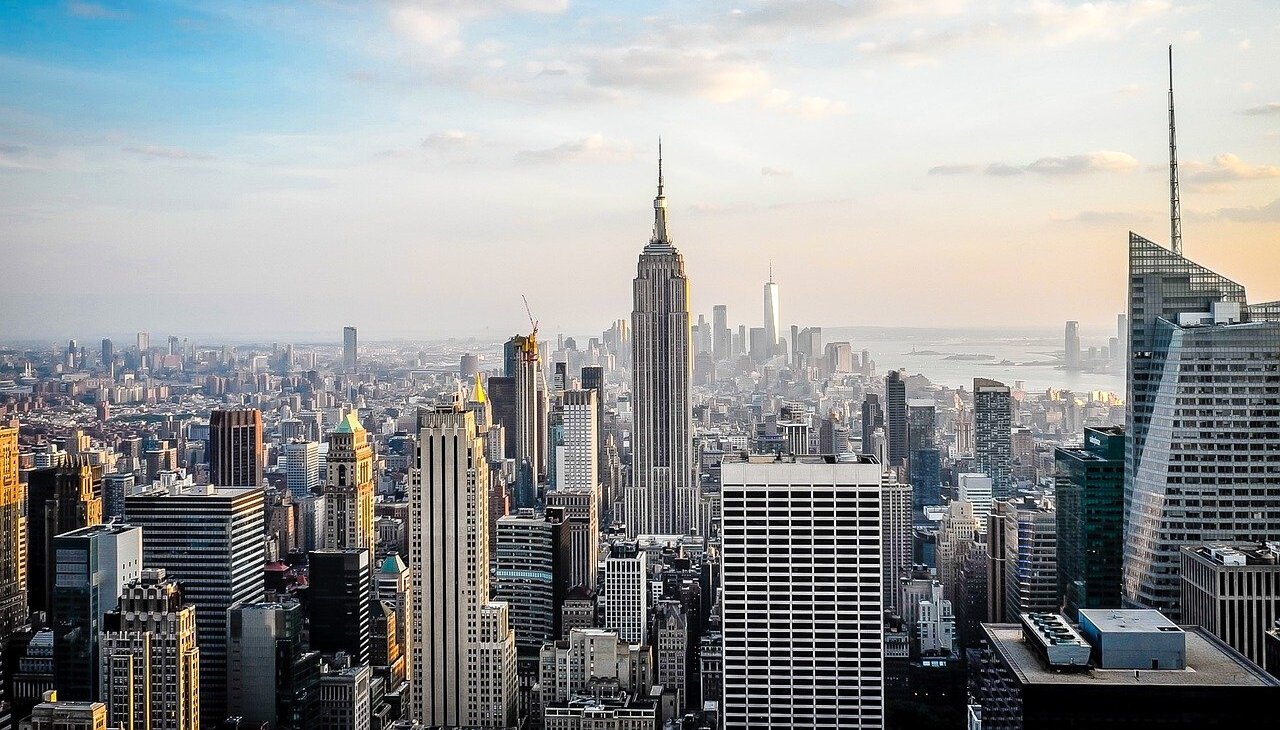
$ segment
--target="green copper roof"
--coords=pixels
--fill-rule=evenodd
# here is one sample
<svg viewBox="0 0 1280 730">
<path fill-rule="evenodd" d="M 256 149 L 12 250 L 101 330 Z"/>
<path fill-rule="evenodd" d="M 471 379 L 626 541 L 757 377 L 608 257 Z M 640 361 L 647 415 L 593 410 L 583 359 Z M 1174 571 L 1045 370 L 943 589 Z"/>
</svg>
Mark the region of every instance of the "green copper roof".
<svg viewBox="0 0 1280 730">
<path fill-rule="evenodd" d="M 403 572 L 406 568 L 405 564 L 398 554 L 393 553 L 385 559 L 380 569 L 381 572 L 398 574 Z"/>
<path fill-rule="evenodd" d="M 356 415 L 355 411 L 349 411 L 334 429 L 334 433 L 355 433 L 364 430 Z"/>
</svg>

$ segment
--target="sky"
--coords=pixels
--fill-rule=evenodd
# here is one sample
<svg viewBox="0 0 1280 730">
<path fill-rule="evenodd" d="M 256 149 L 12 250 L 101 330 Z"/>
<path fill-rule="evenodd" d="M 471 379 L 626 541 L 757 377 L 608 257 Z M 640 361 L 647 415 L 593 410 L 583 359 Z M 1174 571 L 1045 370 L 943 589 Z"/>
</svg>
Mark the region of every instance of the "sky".
<svg viewBox="0 0 1280 730">
<path fill-rule="evenodd" d="M 651 233 L 658 136 L 662 136 L 671 234 L 686 259 L 694 316 L 724 302 L 731 322 L 759 326 L 769 264 L 780 287 L 782 324 L 1059 328 L 1068 318 L 1105 331 L 1123 308 L 1128 230 L 1168 243 L 1167 44 L 1174 44 L 1185 253 L 1247 286 L 1254 301 L 1280 298 L 1280 10 L 1275 0 L 846 0 L 605 2 L 526 0 L 75 2 L 0 2 L 0 338 L 91 338 L 147 330 L 158 336 L 339 336 L 348 323 L 368 338 L 508 335 L 529 327 L 520 295 L 526 295 L 543 332 L 596 333 L 629 314 L 636 257 Z"/>
</svg>

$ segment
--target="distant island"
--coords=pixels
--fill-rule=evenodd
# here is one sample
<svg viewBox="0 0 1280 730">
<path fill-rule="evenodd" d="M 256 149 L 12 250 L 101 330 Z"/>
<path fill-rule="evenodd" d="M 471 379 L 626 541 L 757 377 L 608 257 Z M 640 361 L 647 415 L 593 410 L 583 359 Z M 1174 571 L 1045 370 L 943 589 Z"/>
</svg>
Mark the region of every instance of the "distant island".
<svg viewBox="0 0 1280 730">
<path fill-rule="evenodd" d="M 942 352 L 931 350 L 913 350 L 909 353 L 904 353 L 904 355 L 913 355 L 934 356 L 938 356 L 947 354 Z"/>
<path fill-rule="evenodd" d="M 945 358 L 946 360 L 969 361 L 979 361 L 994 360 L 995 356 L 988 354 L 971 354 L 961 353 L 948 356 Z"/>
</svg>

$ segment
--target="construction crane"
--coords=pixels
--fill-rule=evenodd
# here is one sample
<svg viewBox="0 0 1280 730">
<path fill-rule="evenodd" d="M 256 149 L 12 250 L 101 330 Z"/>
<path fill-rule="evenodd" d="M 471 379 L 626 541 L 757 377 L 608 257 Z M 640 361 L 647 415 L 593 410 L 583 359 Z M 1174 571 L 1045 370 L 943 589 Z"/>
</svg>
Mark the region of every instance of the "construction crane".
<svg viewBox="0 0 1280 730">
<path fill-rule="evenodd" d="M 531 334 L 527 337 L 523 349 L 526 359 L 537 359 L 537 349 L 538 321 L 534 319 L 526 296 L 522 294 L 522 298 L 532 330 Z"/>
</svg>

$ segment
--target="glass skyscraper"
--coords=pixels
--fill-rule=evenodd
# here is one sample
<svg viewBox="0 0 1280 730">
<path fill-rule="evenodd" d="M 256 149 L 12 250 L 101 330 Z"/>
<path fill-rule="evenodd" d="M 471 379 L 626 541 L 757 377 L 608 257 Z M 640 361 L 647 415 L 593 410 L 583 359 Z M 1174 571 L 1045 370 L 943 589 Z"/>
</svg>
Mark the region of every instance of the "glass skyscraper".
<svg viewBox="0 0 1280 730">
<path fill-rule="evenodd" d="M 1055 450 L 1055 489 L 1057 522 L 1059 596 L 1067 616 L 1073 619 L 1080 608 L 1115 608 L 1120 605 L 1125 429 L 1118 427 L 1096 428 L 1086 427 L 1082 448 L 1059 448 Z"/>
<path fill-rule="evenodd" d="M 1132 233 L 1129 250 L 1129 301 L 1128 436 L 1126 444 L 1123 597 L 1127 604 L 1158 609 L 1178 621 L 1180 546 L 1208 541 L 1259 541 L 1273 538 L 1280 527 L 1280 301 L 1247 306 L 1244 287 Z"/>
</svg>

